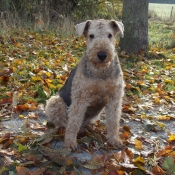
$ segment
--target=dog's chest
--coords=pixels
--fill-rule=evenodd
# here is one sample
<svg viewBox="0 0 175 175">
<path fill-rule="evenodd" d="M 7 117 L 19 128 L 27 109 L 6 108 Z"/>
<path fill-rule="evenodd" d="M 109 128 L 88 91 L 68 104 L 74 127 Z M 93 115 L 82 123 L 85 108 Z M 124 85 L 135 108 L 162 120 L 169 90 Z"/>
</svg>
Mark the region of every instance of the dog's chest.
<svg viewBox="0 0 175 175">
<path fill-rule="evenodd" d="M 87 98 L 91 99 L 90 102 L 91 105 L 94 106 L 98 105 L 103 106 L 105 106 L 108 102 L 110 98 L 114 97 L 115 94 L 117 89 L 116 90 L 116 85 L 113 83 L 109 81 L 98 81 L 94 83 L 90 83 L 90 85 L 89 85 L 87 90 L 89 95 L 88 96 Z"/>
<path fill-rule="evenodd" d="M 110 96 L 110 97 L 115 93 L 116 87 L 114 83 L 110 81 L 98 81 L 94 83 L 90 83 L 89 87 L 90 93 L 91 94 L 95 96 L 104 96 L 102 97 L 106 96 Z"/>
<path fill-rule="evenodd" d="M 113 84 L 105 81 L 101 81 L 101 82 L 98 81 L 94 83 L 90 83 L 87 87 L 88 87 L 88 89 L 86 88 L 87 95 L 86 97 L 89 102 L 89 105 L 86 111 L 86 115 L 85 113 L 86 118 L 91 118 L 95 116 L 106 106 L 109 101 L 109 99 L 113 97 L 115 94 L 116 86 Z"/>
</svg>

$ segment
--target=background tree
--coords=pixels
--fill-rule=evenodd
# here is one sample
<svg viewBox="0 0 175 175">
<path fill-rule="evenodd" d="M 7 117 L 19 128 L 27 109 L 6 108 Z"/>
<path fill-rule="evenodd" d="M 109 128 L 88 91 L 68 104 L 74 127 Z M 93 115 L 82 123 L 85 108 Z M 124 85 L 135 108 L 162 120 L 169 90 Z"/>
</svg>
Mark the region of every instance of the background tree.
<svg viewBox="0 0 175 175">
<path fill-rule="evenodd" d="M 125 37 L 120 40 L 120 46 L 122 51 L 126 51 L 128 53 L 136 53 L 136 54 L 142 51 L 147 52 L 148 44 L 148 6 L 149 0 L 143 0 L 145 1 L 139 0 L 133 0 L 129 1 L 127 0 L 123 0 L 123 9 L 122 20 L 124 24 L 125 27 L 124 36 Z"/>
</svg>

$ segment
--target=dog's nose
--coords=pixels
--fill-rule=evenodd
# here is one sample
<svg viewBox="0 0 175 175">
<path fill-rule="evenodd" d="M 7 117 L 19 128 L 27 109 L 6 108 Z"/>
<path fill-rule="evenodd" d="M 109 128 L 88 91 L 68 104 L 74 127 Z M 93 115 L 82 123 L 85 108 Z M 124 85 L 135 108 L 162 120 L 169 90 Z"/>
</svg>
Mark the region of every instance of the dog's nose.
<svg viewBox="0 0 175 175">
<path fill-rule="evenodd" d="M 97 53 L 97 56 L 100 61 L 104 61 L 107 57 L 107 53 L 103 51 L 101 51 Z"/>
</svg>

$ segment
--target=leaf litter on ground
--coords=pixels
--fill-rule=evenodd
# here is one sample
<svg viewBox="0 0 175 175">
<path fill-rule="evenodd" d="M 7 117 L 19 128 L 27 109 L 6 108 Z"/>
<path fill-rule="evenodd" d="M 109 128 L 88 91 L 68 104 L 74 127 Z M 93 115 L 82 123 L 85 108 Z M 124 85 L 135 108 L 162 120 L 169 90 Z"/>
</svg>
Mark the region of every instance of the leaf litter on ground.
<svg viewBox="0 0 175 175">
<path fill-rule="evenodd" d="M 90 174 L 109 175 L 114 174 L 118 175 L 131 174 L 171 174 L 175 172 L 173 168 L 175 160 L 175 92 L 175 49 L 150 48 L 148 53 L 152 56 L 147 57 L 143 54 L 137 55 L 125 55 L 125 51 L 119 54 L 124 74 L 124 78 L 126 83 L 126 94 L 124 98 L 123 111 L 121 123 L 120 136 L 125 145 L 125 149 L 119 150 L 107 144 L 105 125 L 105 115 L 102 114 L 101 120 L 97 121 L 96 125 L 87 127 L 78 137 L 78 150 L 72 153 L 70 149 L 63 148 L 64 132 L 64 127 L 57 130 L 53 128 L 44 116 L 44 109 L 42 103 L 57 91 L 63 85 L 69 74 L 70 70 L 74 67 L 84 51 L 86 46 L 84 39 L 72 36 L 65 38 L 52 33 L 42 32 L 30 32 L 25 30 L 21 33 L 16 31 L 9 37 L 4 36 L 1 44 L 0 71 L 0 133 L 0 174 L 34 175 L 35 174 Z"/>
</svg>

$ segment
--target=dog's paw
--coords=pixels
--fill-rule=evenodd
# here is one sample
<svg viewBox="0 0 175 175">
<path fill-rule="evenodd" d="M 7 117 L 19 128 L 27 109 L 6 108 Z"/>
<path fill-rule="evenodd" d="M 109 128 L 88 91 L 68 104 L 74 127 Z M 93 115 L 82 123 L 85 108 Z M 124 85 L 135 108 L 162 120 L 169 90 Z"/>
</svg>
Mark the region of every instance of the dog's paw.
<svg viewBox="0 0 175 175">
<path fill-rule="evenodd" d="M 113 139 L 109 139 L 108 142 L 113 146 L 115 146 L 121 149 L 122 147 L 123 149 L 124 145 L 122 141 L 118 138 L 111 138 Z"/>
<path fill-rule="evenodd" d="M 76 141 L 66 140 L 65 139 L 64 146 L 66 148 L 71 148 L 74 152 L 77 148 L 77 142 Z"/>
</svg>

